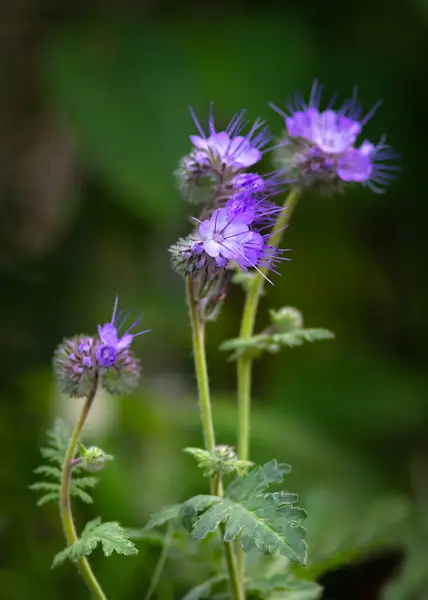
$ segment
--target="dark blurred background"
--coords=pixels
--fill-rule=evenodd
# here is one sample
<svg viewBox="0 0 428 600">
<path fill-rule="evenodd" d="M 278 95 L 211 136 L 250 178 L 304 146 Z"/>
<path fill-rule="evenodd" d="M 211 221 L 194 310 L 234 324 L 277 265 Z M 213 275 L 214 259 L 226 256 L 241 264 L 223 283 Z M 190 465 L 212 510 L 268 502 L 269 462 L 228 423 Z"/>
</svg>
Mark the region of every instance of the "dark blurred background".
<svg viewBox="0 0 428 600">
<path fill-rule="evenodd" d="M 252 459 L 261 461 L 276 457 L 294 465 L 288 484 L 308 510 L 309 567 L 322 574 L 326 598 L 412 600 L 428 599 L 428 437 L 426 263 L 428 257 L 426 180 L 428 0 L 297 1 L 229 2 L 99 0 L 0 0 L 0 343 L 1 359 L 0 420 L 0 597 L 9 600 L 86 598 L 86 590 L 70 564 L 51 572 L 51 557 L 64 546 L 57 510 L 52 503 L 37 509 L 35 493 L 27 489 L 40 458 L 38 449 L 56 414 L 73 422 L 79 403 L 59 397 L 51 373 L 52 351 L 64 336 L 93 331 L 109 318 L 116 292 L 122 305 L 143 313 L 143 327 L 154 330 L 136 341 L 135 349 L 144 367 L 144 378 L 136 394 L 119 400 L 99 395 L 84 438 L 117 457 L 103 472 L 93 506 L 75 506 L 78 525 L 99 514 L 131 527 L 141 528 L 152 511 L 206 489 L 206 483 L 182 447 L 201 444 L 189 333 L 182 281 L 170 268 L 167 247 L 188 230 L 191 208 L 178 197 L 172 173 L 180 157 L 190 149 L 188 136 L 196 131 L 187 108 L 190 103 L 205 124 L 210 100 L 214 101 L 217 123 L 226 125 L 234 112 L 245 106 L 251 118 L 267 118 L 275 135 L 281 133 L 281 118 L 267 107 L 267 100 L 281 105 L 294 90 L 307 96 L 315 76 L 325 83 L 325 101 L 335 93 L 347 98 L 356 84 L 367 112 L 380 97 L 385 101 L 365 130 L 374 142 L 383 134 L 402 156 L 400 177 L 382 196 L 363 189 L 330 200 L 304 196 L 285 235 L 291 257 L 260 307 L 260 328 L 267 322 L 267 308 L 293 305 L 302 310 L 307 326 L 331 328 L 338 339 L 272 355 L 256 363 Z M 218 349 L 219 342 L 237 334 L 243 295 L 234 287 L 217 324 L 209 328 L 208 346 L 218 440 L 235 444 L 234 367 Z M 138 558 L 92 556 L 93 565 L 110 599 L 143 599 L 160 549 L 156 538 L 140 542 Z M 184 558 L 173 550 L 157 594 L 163 600 L 179 598 L 211 572 L 197 552 Z M 268 154 L 262 168 L 273 169 Z"/>
</svg>

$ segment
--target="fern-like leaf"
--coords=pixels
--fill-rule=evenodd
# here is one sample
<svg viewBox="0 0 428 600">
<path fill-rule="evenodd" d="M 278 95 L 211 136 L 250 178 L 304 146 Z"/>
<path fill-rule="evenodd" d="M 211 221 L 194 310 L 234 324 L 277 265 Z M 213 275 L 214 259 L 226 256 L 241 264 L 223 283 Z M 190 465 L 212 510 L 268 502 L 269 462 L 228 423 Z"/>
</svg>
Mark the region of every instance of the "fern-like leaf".
<svg viewBox="0 0 428 600">
<path fill-rule="evenodd" d="M 265 351 L 273 354 L 277 353 L 284 347 L 295 347 L 303 345 L 306 342 L 312 342 L 320 340 L 325 340 L 334 338 L 334 334 L 326 329 L 318 328 L 312 328 L 310 329 L 300 329 L 293 331 L 281 333 L 262 333 L 246 338 L 236 338 L 225 341 L 220 346 L 220 350 L 233 352 L 229 360 L 235 360 L 242 356 L 247 356 L 251 358 L 259 358 Z"/>
<path fill-rule="evenodd" d="M 117 522 L 110 522 L 102 523 L 99 517 L 86 524 L 81 536 L 77 541 L 60 552 L 55 557 L 52 566 L 54 568 L 63 562 L 68 559 L 75 562 L 82 557 L 90 554 L 97 546 L 101 546 L 104 555 L 108 557 L 114 552 L 125 555 L 137 554 L 138 550 L 130 539 L 126 535 L 126 530 L 120 526 Z"/>
<path fill-rule="evenodd" d="M 51 430 L 47 431 L 48 446 L 41 449 L 41 455 L 49 464 L 45 464 L 38 467 L 33 472 L 46 477 L 49 481 L 39 481 L 29 486 L 31 490 L 42 491 L 48 492 L 39 498 L 37 505 L 39 506 L 51 501 L 55 501 L 59 499 L 60 486 L 62 465 L 68 445 L 69 435 L 69 429 L 67 424 L 61 419 L 57 419 L 54 424 Z M 81 475 L 83 468 L 80 464 L 73 467 L 72 478 L 70 489 L 70 494 L 86 503 L 93 503 L 92 497 L 86 490 L 95 486 L 99 478 Z"/>
<path fill-rule="evenodd" d="M 185 502 L 181 507 L 178 518 L 186 529 L 198 540 L 205 538 L 207 534 L 216 530 L 221 523 L 225 523 L 224 540 L 228 542 L 238 539 L 243 550 L 247 552 L 253 549 L 267 553 L 279 552 L 293 562 L 305 565 L 306 557 L 305 530 L 302 525 L 307 513 L 294 504 L 297 498 L 294 494 L 265 492 L 270 484 L 281 482 L 284 474 L 290 471 L 289 465 L 280 465 L 274 460 L 261 467 L 254 468 L 244 476 L 236 479 L 227 489 L 224 496 L 199 495 Z"/>
</svg>

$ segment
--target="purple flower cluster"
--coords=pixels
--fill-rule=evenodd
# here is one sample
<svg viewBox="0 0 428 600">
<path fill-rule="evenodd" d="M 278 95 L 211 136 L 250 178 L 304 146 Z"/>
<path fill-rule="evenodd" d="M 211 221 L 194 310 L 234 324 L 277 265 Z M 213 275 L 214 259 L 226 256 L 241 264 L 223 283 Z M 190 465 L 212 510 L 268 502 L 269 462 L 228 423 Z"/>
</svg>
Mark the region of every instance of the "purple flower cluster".
<svg viewBox="0 0 428 600">
<path fill-rule="evenodd" d="M 282 251 L 274 248 L 267 243 L 269 233 L 264 233 L 265 228 L 269 228 L 273 217 L 282 209 L 248 191 L 239 192 L 231 197 L 224 207 L 215 209 L 206 220 L 197 220 L 198 226 L 193 235 L 187 239 L 179 242 L 179 250 L 188 270 L 188 274 L 202 270 L 211 277 L 218 272 L 236 265 L 245 272 L 248 268 L 254 268 L 258 270 L 262 267 L 273 268 L 276 263 L 281 260 Z"/>
<path fill-rule="evenodd" d="M 77 397 L 88 395 L 98 377 L 101 385 L 111 394 L 125 394 L 132 390 L 138 382 L 140 374 L 139 362 L 134 356 L 130 347 L 133 339 L 147 331 L 131 334 L 132 329 L 137 325 L 139 319 L 133 323 L 123 335 L 119 336 L 119 332 L 128 317 L 118 310 L 118 298 L 116 297 L 111 321 L 98 326 L 99 337 L 93 337 L 81 335 L 63 341 L 56 350 L 54 356 L 54 369 L 61 391 L 70 396 Z"/>
<path fill-rule="evenodd" d="M 224 131 L 216 131 L 211 105 L 207 136 L 192 110 L 192 115 L 199 134 L 190 136 L 193 147 L 192 152 L 182 160 L 179 177 L 182 191 L 192 201 L 203 201 L 205 207 L 200 219 L 194 219 L 198 224 L 193 234 L 172 247 L 171 251 L 175 268 L 184 274 L 202 273 L 212 279 L 221 272 L 236 266 L 244 271 L 250 268 L 272 267 L 280 258 L 281 252 L 270 247 L 267 242 L 269 235 L 264 231 L 271 226 L 280 209 L 268 199 L 284 189 L 284 174 L 278 171 L 265 176 L 245 170 L 260 161 L 271 139 L 264 121 L 257 119 L 251 127 L 243 111 L 235 115 Z"/>
<path fill-rule="evenodd" d="M 383 139 L 376 145 L 365 139 L 358 145 L 357 140 L 367 122 L 375 112 L 376 106 L 364 117 L 356 96 L 344 102 L 340 108 L 333 110 L 333 101 L 325 110 L 321 109 L 321 88 L 315 81 L 307 104 L 299 95 L 287 107 L 286 112 L 271 104 L 285 119 L 286 136 L 275 147 L 269 146 L 271 139 L 264 121 L 257 119 L 252 125 L 246 120 L 245 111 L 236 114 L 224 131 L 216 131 L 211 104 L 207 135 L 192 110 L 192 116 L 199 134 L 190 136 L 193 148 L 189 155 L 183 158 L 177 173 L 182 193 L 189 201 L 202 203 L 204 207 L 194 232 L 188 237 L 181 240 L 170 249 L 174 267 L 186 276 L 197 272 L 211 280 L 224 269 L 272 268 L 280 258 L 281 252 L 269 246 L 266 231 L 277 220 L 282 209 L 271 203 L 270 198 L 283 190 L 288 182 L 298 187 L 312 187 L 323 193 L 341 191 L 345 185 L 352 183 L 367 185 L 377 193 L 394 178 L 398 167 L 386 163 L 398 155 L 386 145 Z M 267 150 L 276 150 L 276 154 L 279 170 L 266 176 L 246 171 L 257 163 Z"/>
<path fill-rule="evenodd" d="M 286 112 L 271 103 L 271 107 L 285 118 L 286 138 L 288 145 L 284 144 L 279 153 L 279 161 L 282 166 L 287 168 L 298 184 L 306 187 L 320 185 L 331 189 L 352 182 L 368 185 L 374 191 L 381 192 L 383 187 L 393 179 L 398 167 L 383 163 L 398 156 L 382 139 L 376 146 L 365 139 L 358 148 L 356 142 L 365 125 L 375 112 L 377 105 L 363 118 L 360 105 L 355 96 L 344 102 L 341 108 L 334 110 L 331 103 L 323 112 L 320 108 L 321 96 L 321 88 L 315 80 L 307 105 L 301 97 L 296 97 L 294 103 L 288 103 Z"/>
</svg>

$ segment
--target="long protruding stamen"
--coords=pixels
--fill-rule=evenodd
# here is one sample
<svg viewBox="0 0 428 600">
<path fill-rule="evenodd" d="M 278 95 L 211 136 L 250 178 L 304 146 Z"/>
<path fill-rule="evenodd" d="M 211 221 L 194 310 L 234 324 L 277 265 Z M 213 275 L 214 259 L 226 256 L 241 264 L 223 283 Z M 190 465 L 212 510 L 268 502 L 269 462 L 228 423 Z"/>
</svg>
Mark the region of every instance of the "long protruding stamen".
<svg viewBox="0 0 428 600">
<path fill-rule="evenodd" d="M 200 124 L 192 107 L 190 106 L 189 105 L 189 110 L 196 126 L 200 134 L 203 139 L 206 139 L 206 136 Z"/>
<path fill-rule="evenodd" d="M 117 308 L 118 304 L 118 296 L 116 296 L 115 299 L 114 307 L 111 322 L 113 324 L 115 323 L 116 313 Z"/>
</svg>

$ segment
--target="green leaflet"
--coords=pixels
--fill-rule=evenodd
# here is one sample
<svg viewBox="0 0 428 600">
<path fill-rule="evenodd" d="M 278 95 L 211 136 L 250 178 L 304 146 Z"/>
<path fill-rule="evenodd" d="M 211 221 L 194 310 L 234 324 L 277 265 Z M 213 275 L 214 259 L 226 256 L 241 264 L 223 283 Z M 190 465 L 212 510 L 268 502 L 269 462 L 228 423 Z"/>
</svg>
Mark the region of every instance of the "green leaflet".
<svg viewBox="0 0 428 600">
<path fill-rule="evenodd" d="M 80 558 L 88 555 L 99 545 L 101 546 L 105 556 L 109 556 L 114 552 L 125 555 L 137 554 L 138 551 L 132 541 L 127 538 L 125 529 L 120 526 L 117 522 L 110 522 L 102 523 L 99 517 L 87 523 L 79 539 L 73 544 L 67 547 L 56 555 L 52 565 L 52 569 L 68 559 L 75 562 Z"/>
<path fill-rule="evenodd" d="M 333 333 L 328 330 L 319 328 L 303 328 L 303 318 L 300 312 L 293 307 L 284 307 L 278 310 L 269 310 L 271 325 L 260 333 L 247 338 L 236 338 L 227 340 L 220 345 L 220 350 L 233 352 L 229 360 L 235 360 L 242 356 L 246 356 L 250 358 L 259 358 L 264 352 L 277 353 L 284 347 L 293 347 L 300 346 L 307 342 L 330 339 L 335 337 Z"/>
<path fill-rule="evenodd" d="M 279 552 L 293 562 L 305 565 L 306 557 L 305 530 L 302 525 L 307 513 L 293 504 L 297 499 L 294 494 L 280 493 L 265 493 L 271 483 L 282 482 L 283 474 L 291 469 L 286 465 L 280 465 L 274 460 L 261 467 L 257 467 L 244 476 L 235 480 L 227 489 L 224 497 L 200 495 L 190 499 L 181 506 L 178 518 L 186 529 L 192 532 L 194 539 L 201 540 L 209 533 L 215 531 L 221 522 L 225 524 L 224 540 L 228 542 L 238 539 L 243 550 L 247 552 L 255 548 L 260 552 L 270 553 Z"/>
<path fill-rule="evenodd" d="M 307 342 L 330 339 L 334 338 L 334 334 L 326 329 L 302 329 L 291 332 L 283 333 L 263 333 L 252 336 L 248 338 L 236 338 L 227 340 L 220 345 L 220 350 L 233 352 L 229 360 L 235 360 L 241 356 L 248 356 L 252 358 L 259 358 L 265 352 L 276 353 L 280 351 L 282 347 L 295 347 L 300 346 Z"/>
<path fill-rule="evenodd" d="M 53 481 L 39 481 L 29 486 L 31 490 L 46 492 L 37 500 L 37 505 L 42 505 L 50 501 L 55 501 L 59 499 L 61 473 L 62 465 L 68 444 L 69 434 L 69 429 L 66 423 L 58 418 L 54 423 L 52 429 L 47 432 L 48 446 L 41 449 L 41 454 L 50 464 L 41 465 L 33 471 L 37 474 L 43 476 Z M 70 492 L 71 496 L 77 497 L 85 503 L 93 503 L 92 498 L 86 490 L 95 486 L 98 481 L 97 477 L 80 475 L 83 469 L 82 465 L 76 465 L 73 469 L 73 475 L 71 483 Z"/>
<path fill-rule="evenodd" d="M 148 530 L 161 526 L 171 520 L 175 520 L 178 516 L 182 504 L 172 504 L 174 505 L 169 505 L 161 509 L 152 515 L 151 516 L 148 522 L 143 529 Z"/>
</svg>

